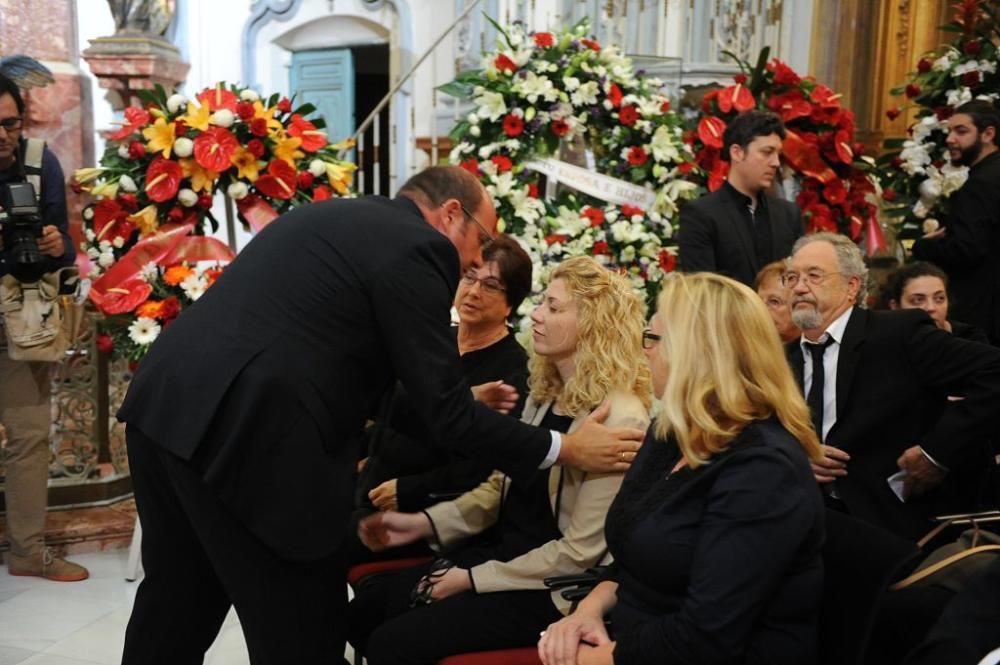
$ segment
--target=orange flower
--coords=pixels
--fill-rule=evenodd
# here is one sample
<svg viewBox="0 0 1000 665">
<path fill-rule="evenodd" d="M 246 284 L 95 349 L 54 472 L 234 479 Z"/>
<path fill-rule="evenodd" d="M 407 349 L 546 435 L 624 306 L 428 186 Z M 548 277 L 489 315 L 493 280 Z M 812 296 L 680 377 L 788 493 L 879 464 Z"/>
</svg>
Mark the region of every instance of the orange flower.
<svg viewBox="0 0 1000 665">
<path fill-rule="evenodd" d="M 164 282 L 171 286 L 178 286 L 188 277 L 194 274 L 195 271 L 191 268 L 182 264 L 168 267 L 163 275 Z"/>
<path fill-rule="evenodd" d="M 144 317 L 152 319 L 158 319 L 162 317 L 163 313 L 162 301 L 151 300 L 147 300 L 136 309 L 135 313 L 137 317 Z"/>
</svg>

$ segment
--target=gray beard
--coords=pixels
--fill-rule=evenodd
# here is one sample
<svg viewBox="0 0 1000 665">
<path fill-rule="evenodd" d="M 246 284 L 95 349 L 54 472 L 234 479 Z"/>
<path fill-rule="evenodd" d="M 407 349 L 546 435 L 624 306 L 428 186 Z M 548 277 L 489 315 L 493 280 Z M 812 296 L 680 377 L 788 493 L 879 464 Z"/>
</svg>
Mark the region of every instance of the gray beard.
<svg viewBox="0 0 1000 665">
<path fill-rule="evenodd" d="M 822 318 L 816 308 L 812 310 L 794 310 L 791 314 L 791 319 L 794 324 L 803 331 L 817 329 L 822 323 Z"/>
</svg>

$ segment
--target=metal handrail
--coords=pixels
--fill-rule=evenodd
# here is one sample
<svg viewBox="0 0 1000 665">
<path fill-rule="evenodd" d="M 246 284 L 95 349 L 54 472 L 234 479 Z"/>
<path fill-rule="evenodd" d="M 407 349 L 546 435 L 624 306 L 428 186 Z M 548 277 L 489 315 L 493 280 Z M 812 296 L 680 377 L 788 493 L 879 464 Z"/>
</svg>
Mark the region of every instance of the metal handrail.
<svg viewBox="0 0 1000 665">
<path fill-rule="evenodd" d="M 416 71 L 437 47 L 474 8 L 479 4 L 481 0 L 474 0 L 434 42 L 430 47 L 417 61 L 410 69 L 388 92 L 358 127 L 354 134 L 350 137 L 351 143 L 356 143 L 364 132 L 370 127 L 381 112 L 390 102 L 392 98 L 412 77 Z M 345 148 L 340 151 L 339 158 L 344 159 L 352 148 Z"/>
</svg>

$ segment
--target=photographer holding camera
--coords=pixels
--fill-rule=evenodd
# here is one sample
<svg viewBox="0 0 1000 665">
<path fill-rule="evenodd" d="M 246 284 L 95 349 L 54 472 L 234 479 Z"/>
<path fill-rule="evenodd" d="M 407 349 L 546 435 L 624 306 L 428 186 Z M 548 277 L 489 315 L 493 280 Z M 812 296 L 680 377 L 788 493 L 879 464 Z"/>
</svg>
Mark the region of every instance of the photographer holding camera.
<svg viewBox="0 0 1000 665">
<path fill-rule="evenodd" d="M 11 546 L 6 558 L 9 574 L 44 577 L 56 581 L 77 581 L 88 578 L 88 571 L 83 567 L 55 556 L 43 543 L 50 455 L 49 436 L 51 421 L 51 362 L 11 359 L 7 347 L 7 330 L 0 334 L 0 419 L 7 431 L 5 492 L 7 537 Z M 42 143 L 22 137 L 25 105 L 17 84 L 0 74 L 0 204 L 4 205 L 0 234 L 0 278 L 10 274 L 20 283 L 36 282 L 43 275 L 74 264 L 75 254 L 69 232 L 64 176 L 57 159 Z M 5 321 L 0 317 L 0 330 Z"/>
</svg>

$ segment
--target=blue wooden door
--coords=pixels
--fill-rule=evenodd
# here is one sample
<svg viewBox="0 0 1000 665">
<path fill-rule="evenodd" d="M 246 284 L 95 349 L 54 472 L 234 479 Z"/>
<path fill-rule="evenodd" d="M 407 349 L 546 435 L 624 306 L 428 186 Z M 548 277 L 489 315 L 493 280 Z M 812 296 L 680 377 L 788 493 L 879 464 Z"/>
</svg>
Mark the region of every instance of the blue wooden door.
<svg viewBox="0 0 1000 665">
<path fill-rule="evenodd" d="M 293 52 L 290 80 L 290 91 L 296 95 L 296 104 L 311 103 L 317 108 L 317 112 L 325 119 L 327 136 L 331 142 L 338 142 L 352 135 L 356 128 L 354 113 L 355 105 L 354 80 L 354 70 L 351 51 L 347 49 L 331 49 L 327 50 Z"/>
</svg>

